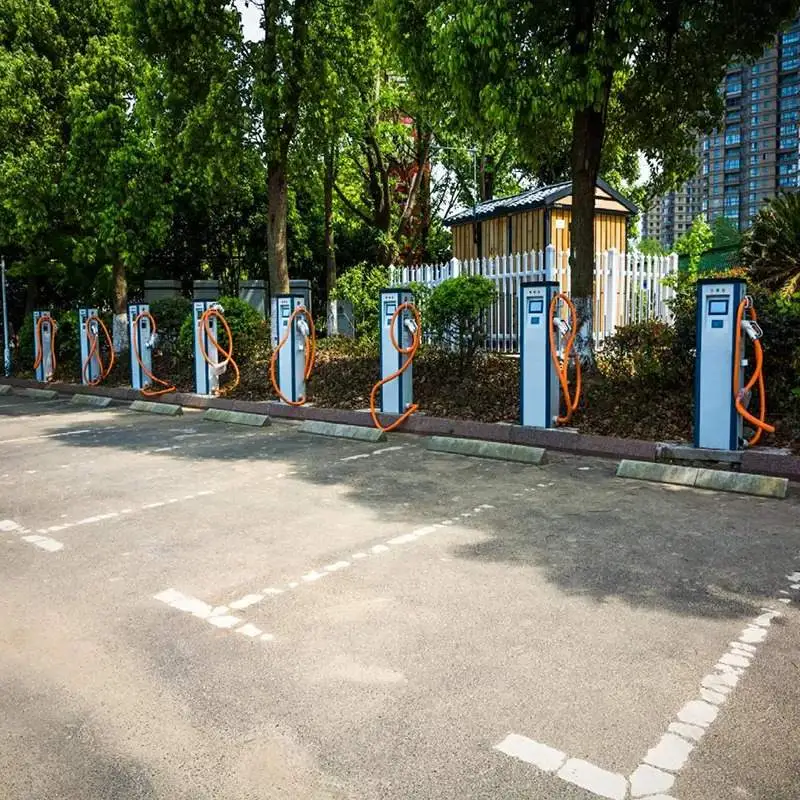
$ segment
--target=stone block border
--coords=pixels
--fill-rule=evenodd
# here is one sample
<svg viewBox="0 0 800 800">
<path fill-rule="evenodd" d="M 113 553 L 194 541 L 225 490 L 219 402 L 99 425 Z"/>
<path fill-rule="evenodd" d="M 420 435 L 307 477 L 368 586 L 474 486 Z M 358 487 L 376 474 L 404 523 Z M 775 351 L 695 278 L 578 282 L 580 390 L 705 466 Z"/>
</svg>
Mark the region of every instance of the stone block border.
<svg viewBox="0 0 800 800">
<path fill-rule="evenodd" d="M 203 413 L 203 421 L 221 422 L 225 423 L 245 425 L 255 427 L 263 427 L 271 423 L 268 416 L 244 412 L 213 408 L 209 408 Z"/>
<path fill-rule="evenodd" d="M 427 443 L 427 450 L 437 452 L 460 455 L 516 462 L 537 465 L 546 464 L 546 452 L 543 448 L 521 445 L 452 437 L 432 436 Z"/>
</svg>

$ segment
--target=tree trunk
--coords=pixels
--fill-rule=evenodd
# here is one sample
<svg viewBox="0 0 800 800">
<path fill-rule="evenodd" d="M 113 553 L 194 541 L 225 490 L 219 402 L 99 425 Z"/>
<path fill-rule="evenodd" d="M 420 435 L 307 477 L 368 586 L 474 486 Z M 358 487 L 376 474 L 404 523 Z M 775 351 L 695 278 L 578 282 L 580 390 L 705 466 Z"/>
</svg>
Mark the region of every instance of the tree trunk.
<svg viewBox="0 0 800 800">
<path fill-rule="evenodd" d="M 128 290 L 125 264 L 121 258 L 116 258 L 113 263 L 112 268 L 113 300 L 113 310 L 112 335 L 114 351 L 119 353 L 128 346 L 128 331 L 127 316 Z"/>
<path fill-rule="evenodd" d="M 326 150 L 325 157 L 324 194 L 324 241 L 326 266 L 327 330 L 329 336 L 338 334 L 338 303 L 331 296 L 337 282 L 337 269 L 334 243 L 333 218 L 333 191 L 335 176 L 334 149 L 332 145 Z"/>
<path fill-rule="evenodd" d="M 26 288 L 25 307 L 24 315 L 25 319 L 28 319 L 36 308 L 39 298 L 38 275 L 32 274 L 28 276 Z"/>
<path fill-rule="evenodd" d="M 591 107 L 575 111 L 573 122 L 571 161 L 572 175 L 572 214 L 570 243 L 571 282 L 570 293 L 577 312 L 579 329 L 576 339 L 576 350 L 583 363 L 593 362 L 593 352 L 594 258 L 594 229 L 595 187 L 599 171 L 605 127 L 604 113 Z"/>
<path fill-rule="evenodd" d="M 282 156 L 270 160 L 268 168 L 268 258 L 271 295 L 287 293 L 289 289 L 289 280 L 287 250 L 287 223 L 288 191 L 286 158 Z"/>
</svg>

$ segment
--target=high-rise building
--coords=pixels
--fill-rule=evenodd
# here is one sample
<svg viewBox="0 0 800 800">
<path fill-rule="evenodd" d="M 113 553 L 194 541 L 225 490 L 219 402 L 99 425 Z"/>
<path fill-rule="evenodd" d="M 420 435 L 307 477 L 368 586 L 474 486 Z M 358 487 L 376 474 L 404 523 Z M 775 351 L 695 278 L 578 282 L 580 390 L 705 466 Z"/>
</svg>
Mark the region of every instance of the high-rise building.
<svg viewBox="0 0 800 800">
<path fill-rule="evenodd" d="M 642 237 L 654 238 L 665 248 L 671 248 L 676 240 L 688 230 L 694 218 L 701 212 L 702 204 L 701 184 L 697 179 L 693 179 L 679 190 L 673 191 L 655 199 L 642 219 Z"/>
<path fill-rule="evenodd" d="M 723 216 L 744 230 L 763 204 L 782 190 L 797 190 L 800 185 L 800 17 L 773 42 L 755 64 L 734 64 L 728 68 L 722 89 L 725 106 L 723 126 L 711 134 L 700 138 L 700 167 L 698 175 L 680 192 L 672 193 L 654 202 L 654 208 L 661 208 L 661 222 L 652 224 L 661 231 L 660 242 L 669 248 L 688 226 L 676 208 L 684 207 L 692 218 L 702 211 L 710 221 Z M 691 192 L 692 202 L 683 203 L 680 199 L 681 192 Z"/>
</svg>

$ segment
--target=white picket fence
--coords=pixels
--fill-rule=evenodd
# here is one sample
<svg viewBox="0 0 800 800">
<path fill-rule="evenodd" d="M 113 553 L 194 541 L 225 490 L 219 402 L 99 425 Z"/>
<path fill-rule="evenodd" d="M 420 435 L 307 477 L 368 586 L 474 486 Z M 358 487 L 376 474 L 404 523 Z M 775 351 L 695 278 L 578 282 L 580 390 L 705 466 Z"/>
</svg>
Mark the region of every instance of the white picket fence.
<svg viewBox="0 0 800 800">
<path fill-rule="evenodd" d="M 433 288 L 447 278 L 463 274 L 479 274 L 491 279 L 497 286 L 496 300 L 488 312 L 487 327 L 487 349 L 499 352 L 518 353 L 518 307 L 520 286 L 523 282 L 535 280 L 557 280 L 565 293 L 569 294 L 571 271 L 568 252 L 558 252 L 552 244 L 543 251 L 535 251 L 491 258 L 460 261 L 456 259 L 440 264 L 393 268 L 392 281 L 396 286 L 417 282 Z M 663 280 L 678 270 L 678 255 L 646 256 L 636 251 L 622 254 L 612 249 L 596 254 L 594 284 L 594 337 L 596 348 L 621 325 L 655 319 L 672 322 L 668 304 L 675 291 Z"/>
</svg>

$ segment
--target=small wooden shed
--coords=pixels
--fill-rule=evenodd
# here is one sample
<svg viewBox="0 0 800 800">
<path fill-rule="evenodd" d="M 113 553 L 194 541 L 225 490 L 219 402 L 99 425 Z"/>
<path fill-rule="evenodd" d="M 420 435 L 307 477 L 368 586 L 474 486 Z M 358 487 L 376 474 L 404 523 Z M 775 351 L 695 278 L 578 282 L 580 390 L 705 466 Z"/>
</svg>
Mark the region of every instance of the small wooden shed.
<svg viewBox="0 0 800 800">
<path fill-rule="evenodd" d="M 489 200 L 449 216 L 443 223 L 452 229 L 454 257 L 460 260 L 492 257 L 541 250 L 553 243 L 557 252 L 568 252 L 570 248 L 571 209 L 572 205 L 571 181 L 529 190 L 513 196 Z M 615 248 L 620 252 L 626 252 L 628 224 L 631 215 L 638 213 L 638 208 L 602 180 L 598 180 L 596 185 L 594 234 L 596 251 L 600 252 Z"/>
</svg>

